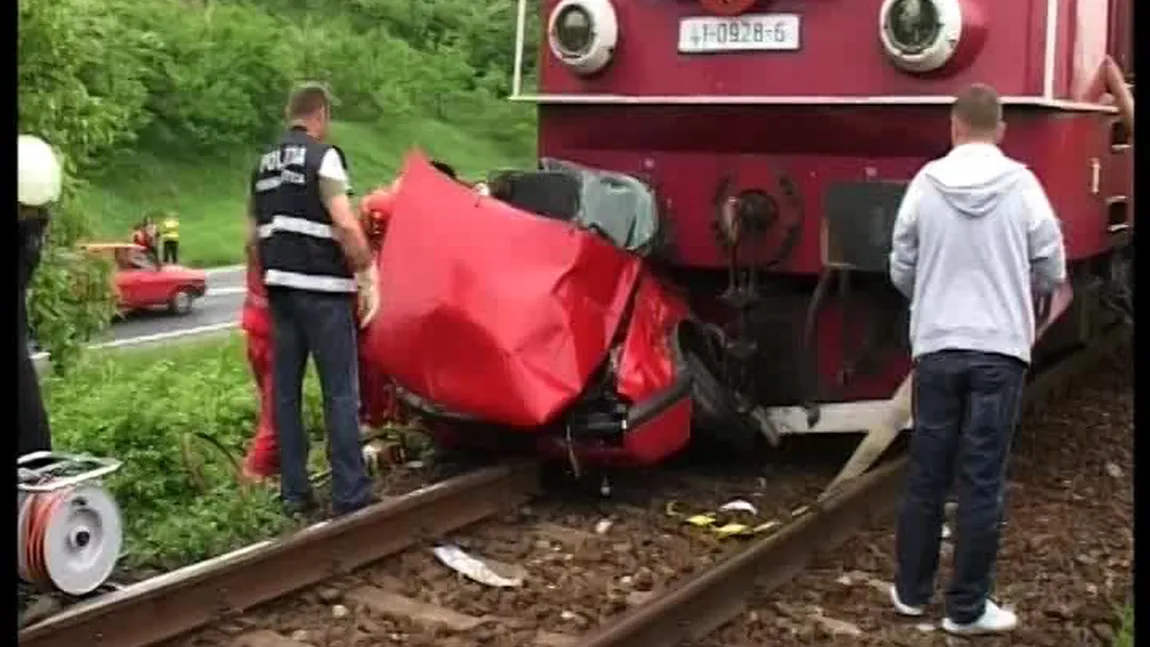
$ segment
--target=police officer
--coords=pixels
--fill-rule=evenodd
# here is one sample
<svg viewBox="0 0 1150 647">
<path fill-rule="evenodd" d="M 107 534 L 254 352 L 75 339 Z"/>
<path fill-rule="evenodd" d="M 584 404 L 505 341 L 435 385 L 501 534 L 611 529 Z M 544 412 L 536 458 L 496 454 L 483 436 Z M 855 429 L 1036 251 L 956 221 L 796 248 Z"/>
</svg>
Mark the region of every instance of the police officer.
<svg viewBox="0 0 1150 647">
<path fill-rule="evenodd" d="M 41 248 L 48 223 L 50 205 L 58 200 L 61 191 L 62 175 L 60 164 L 50 146 L 35 136 L 21 135 L 18 139 L 18 184 L 17 261 L 18 265 L 17 342 L 20 355 L 17 379 L 18 413 L 17 456 L 51 449 L 50 427 L 39 388 L 37 375 L 28 349 L 28 320 L 26 300 L 28 286 L 40 260 Z"/>
<path fill-rule="evenodd" d="M 332 476 L 332 509 L 338 516 L 372 503 L 369 479 L 359 445 L 357 351 L 355 302 L 358 291 L 361 324 L 365 326 L 375 313 L 377 280 L 368 244 L 348 199 L 349 180 L 339 151 L 324 141 L 328 133 L 332 101 L 321 85 L 307 84 L 292 93 L 286 110 L 291 129 L 262 155 L 252 175 L 250 207 L 257 256 L 262 267 L 272 325 L 272 384 L 273 412 L 280 447 L 281 497 L 286 511 L 290 514 L 310 512 L 316 506 L 306 470 L 309 446 L 302 423 L 301 400 L 302 383 L 308 356 L 314 355 L 322 390 Z"/>
</svg>

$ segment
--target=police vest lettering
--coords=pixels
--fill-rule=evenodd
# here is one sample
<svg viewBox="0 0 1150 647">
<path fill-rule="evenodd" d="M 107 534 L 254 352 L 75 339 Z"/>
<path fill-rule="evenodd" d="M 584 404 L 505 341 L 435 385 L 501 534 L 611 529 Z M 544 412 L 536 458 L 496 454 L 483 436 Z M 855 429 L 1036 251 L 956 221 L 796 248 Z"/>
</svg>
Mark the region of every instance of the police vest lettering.
<svg viewBox="0 0 1150 647">
<path fill-rule="evenodd" d="M 264 285 L 310 291 L 336 293 L 355 293 L 356 286 L 319 191 L 319 171 L 325 155 L 333 148 L 313 139 L 300 129 L 294 129 L 285 135 L 277 147 L 261 155 L 252 175 L 251 193 L 256 220 L 260 258 L 264 271 Z"/>
<path fill-rule="evenodd" d="M 302 171 L 306 160 L 307 146 L 290 146 L 285 148 L 269 152 L 261 157 L 258 171 L 262 175 L 274 172 L 280 173 L 257 181 L 255 188 L 256 192 L 264 192 L 275 189 L 285 182 L 301 186 L 306 186 L 306 177 Z M 293 166 L 301 170 L 300 172 L 286 167 Z"/>
</svg>

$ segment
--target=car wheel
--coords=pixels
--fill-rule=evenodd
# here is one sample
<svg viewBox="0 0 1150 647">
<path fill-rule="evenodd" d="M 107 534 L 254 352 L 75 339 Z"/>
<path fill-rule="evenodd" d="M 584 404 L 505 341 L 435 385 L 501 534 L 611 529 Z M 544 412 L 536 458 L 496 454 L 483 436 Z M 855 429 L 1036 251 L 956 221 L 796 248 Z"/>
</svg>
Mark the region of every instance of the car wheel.
<svg viewBox="0 0 1150 647">
<path fill-rule="evenodd" d="M 169 304 L 169 308 L 172 313 L 179 315 L 186 315 L 191 311 L 194 298 L 191 292 L 187 290 L 179 290 L 172 297 Z"/>
<path fill-rule="evenodd" d="M 692 398 L 694 406 L 694 425 L 703 437 L 712 442 L 738 452 L 752 451 L 760 440 L 760 434 L 747 415 L 740 413 L 735 395 L 717 379 L 710 368 L 698 353 L 686 350 L 684 359 L 692 381 Z"/>
</svg>

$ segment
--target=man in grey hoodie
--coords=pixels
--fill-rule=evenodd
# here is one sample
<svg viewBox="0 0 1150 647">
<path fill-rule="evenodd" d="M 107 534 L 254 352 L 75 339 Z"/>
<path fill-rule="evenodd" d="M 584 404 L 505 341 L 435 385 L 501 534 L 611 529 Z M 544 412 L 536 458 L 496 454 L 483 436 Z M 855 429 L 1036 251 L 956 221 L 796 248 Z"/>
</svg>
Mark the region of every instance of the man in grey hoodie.
<svg viewBox="0 0 1150 647">
<path fill-rule="evenodd" d="M 1026 166 L 1005 156 L 997 146 L 1004 131 L 1001 103 L 994 89 L 975 84 L 958 96 L 951 111 L 952 149 L 948 155 L 925 165 L 911 181 L 898 211 L 892 239 L 890 274 L 894 285 L 911 300 L 910 336 L 915 364 L 914 403 L 915 410 L 909 475 L 898 523 L 896 546 L 898 571 L 891 595 L 897 613 L 920 617 L 933 594 L 946 497 L 953 482 L 959 498 L 954 572 L 946 594 L 945 631 L 962 634 L 1007 632 L 1017 626 L 1017 616 L 989 600 L 1003 509 L 1005 471 L 1035 334 L 1034 294 L 1049 294 L 1066 278 L 1065 255 L 1060 225 L 1038 179 Z"/>
</svg>

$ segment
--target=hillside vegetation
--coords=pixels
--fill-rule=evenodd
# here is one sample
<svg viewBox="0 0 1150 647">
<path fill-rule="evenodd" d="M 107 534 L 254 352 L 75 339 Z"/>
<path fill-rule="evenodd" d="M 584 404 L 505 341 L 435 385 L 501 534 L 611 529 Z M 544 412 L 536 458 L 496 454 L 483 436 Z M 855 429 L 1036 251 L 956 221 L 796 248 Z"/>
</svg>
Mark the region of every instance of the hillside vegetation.
<svg viewBox="0 0 1150 647">
<path fill-rule="evenodd" d="M 117 161 L 113 171 L 81 188 L 76 202 L 80 209 L 98 216 L 96 232 L 105 237 L 122 238 L 146 211 L 158 208 L 175 210 L 181 217 L 181 263 L 198 266 L 217 266 L 239 262 L 245 221 L 242 213 L 252 161 L 251 150 L 236 150 L 211 158 L 173 159 L 166 154 L 144 149 Z M 531 163 L 531 144 L 512 147 L 450 123 L 411 117 L 385 122 L 335 122 L 331 139 L 342 147 L 349 161 L 353 190 L 361 195 L 392 178 L 408 149 L 415 144 L 429 154 L 452 163 L 463 176 L 473 176 L 493 167 L 520 166 Z"/>
<path fill-rule="evenodd" d="M 20 132 L 42 135 L 65 155 L 69 176 L 64 203 L 55 217 L 49 250 L 33 291 L 33 325 L 42 344 L 58 358 L 106 320 L 107 308 L 70 288 L 68 279 L 86 270 L 86 261 L 69 253 L 77 240 L 99 237 L 127 238 L 129 226 L 154 209 L 173 209 L 181 215 L 181 259 L 199 265 L 240 261 L 244 183 L 253 155 L 282 128 L 282 110 L 288 89 L 301 79 L 327 82 L 339 100 L 333 140 L 347 151 L 354 185 L 362 192 L 390 179 L 404 151 L 414 144 L 455 165 L 467 176 L 492 167 L 529 163 L 533 150 L 534 110 L 507 102 L 514 52 L 515 2 L 500 0 L 19 0 L 18 93 Z M 535 61 L 533 46 L 525 60 Z"/>
</svg>

